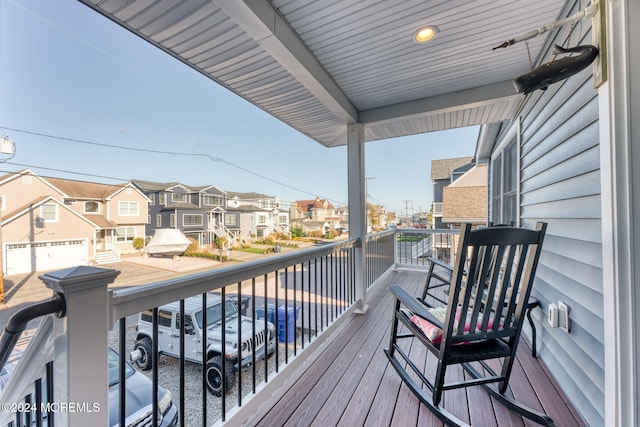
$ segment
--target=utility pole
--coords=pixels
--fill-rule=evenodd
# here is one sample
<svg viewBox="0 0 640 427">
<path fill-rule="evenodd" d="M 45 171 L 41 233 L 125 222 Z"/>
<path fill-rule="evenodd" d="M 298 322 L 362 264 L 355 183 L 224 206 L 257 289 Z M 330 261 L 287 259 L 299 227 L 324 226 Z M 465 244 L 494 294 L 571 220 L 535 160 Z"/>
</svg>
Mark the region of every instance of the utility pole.
<svg viewBox="0 0 640 427">
<path fill-rule="evenodd" d="M 2 211 L 5 207 L 5 196 L 0 193 L 0 304 L 5 304 L 4 279 L 4 250 L 2 236 Z M 1 164 L 11 159 L 15 154 L 15 145 L 13 140 L 10 140 L 8 136 L 5 133 L 0 140 L 0 153 L 5 154 L 10 154 L 9 158 L 0 161 Z"/>
<path fill-rule="evenodd" d="M 409 200 L 405 200 L 403 201 L 405 204 L 405 221 L 407 224 L 408 227 L 409 218 L 409 215 L 408 204 L 413 201 Z"/>
</svg>

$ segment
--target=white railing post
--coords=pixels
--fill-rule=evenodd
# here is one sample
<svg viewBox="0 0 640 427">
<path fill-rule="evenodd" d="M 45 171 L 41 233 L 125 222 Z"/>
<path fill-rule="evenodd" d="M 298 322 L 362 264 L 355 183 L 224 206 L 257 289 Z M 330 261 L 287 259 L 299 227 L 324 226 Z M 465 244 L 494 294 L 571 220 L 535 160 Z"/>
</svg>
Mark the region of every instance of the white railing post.
<svg viewBox="0 0 640 427">
<path fill-rule="evenodd" d="M 40 278 L 48 287 L 64 296 L 66 305 L 65 317 L 55 319 L 53 328 L 54 344 L 54 411 L 57 426 L 74 426 L 107 425 L 109 420 L 108 393 L 108 332 L 109 328 L 108 285 L 114 281 L 119 272 L 115 270 L 86 266 L 82 266 L 43 274 Z"/>
</svg>

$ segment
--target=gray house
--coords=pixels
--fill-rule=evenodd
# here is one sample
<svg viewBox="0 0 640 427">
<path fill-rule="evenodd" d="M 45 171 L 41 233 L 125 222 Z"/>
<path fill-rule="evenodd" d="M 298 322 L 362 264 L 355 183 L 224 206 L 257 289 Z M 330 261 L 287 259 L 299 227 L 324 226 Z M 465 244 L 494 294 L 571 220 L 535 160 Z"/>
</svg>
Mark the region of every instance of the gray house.
<svg viewBox="0 0 640 427">
<path fill-rule="evenodd" d="M 176 182 L 168 183 L 161 183 L 139 180 L 131 181 L 150 199 L 149 206 L 149 216 L 146 227 L 146 236 L 153 236 L 155 230 L 162 228 L 173 228 L 178 229 L 186 236 L 193 239 L 201 245 L 211 245 L 215 243 L 215 238 L 231 236 L 238 230 L 233 224 L 231 228 L 225 226 L 225 216 L 227 200 L 227 193 L 213 185 L 197 187 L 188 186 Z"/>
<path fill-rule="evenodd" d="M 616 333 L 606 310 L 613 302 L 614 283 L 624 284 L 607 273 L 606 261 L 614 261 L 611 241 L 612 213 L 623 206 L 610 206 L 612 194 L 601 193 L 613 191 L 610 159 L 611 141 L 605 131 L 611 94 L 595 89 L 591 67 L 574 76 L 524 97 L 514 118 L 507 122 L 483 126 L 476 154 L 478 161 L 489 163 L 489 216 L 493 223 L 515 221 L 518 226 L 531 227 L 538 221 L 546 221 L 549 225 L 544 251 L 540 261 L 534 294 L 541 301 L 542 310 L 536 312 L 541 356 L 562 387 L 572 398 L 574 405 L 591 425 L 605 425 L 607 363 L 614 350 L 613 337 Z M 554 44 L 590 44 L 592 33 L 586 28 L 580 29 L 563 28 L 547 41 L 537 64 L 553 60 L 552 48 Z M 545 317 L 551 303 L 556 304 L 561 301 L 570 307 L 571 332 L 550 326 Z M 562 15 L 570 15 L 578 11 L 579 2 L 568 2 Z"/>
</svg>

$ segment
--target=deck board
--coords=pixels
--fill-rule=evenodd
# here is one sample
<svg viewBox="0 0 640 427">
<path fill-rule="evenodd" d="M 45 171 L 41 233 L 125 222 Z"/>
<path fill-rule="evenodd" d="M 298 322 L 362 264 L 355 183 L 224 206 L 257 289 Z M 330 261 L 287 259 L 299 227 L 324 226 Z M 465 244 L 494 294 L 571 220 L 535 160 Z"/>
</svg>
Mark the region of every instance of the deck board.
<svg viewBox="0 0 640 427">
<path fill-rule="evenodd" d="M 416 296 L 424 281 L 424 273 L 400 270 L 392 273 L 369 298 L 369 309 L 365 315 L 351 315 L 349 322 L 290 388 L 274 398 L 276 403 L 268 408 L 263 408 L 252 417 L 247 424 L 262 426 L 284 425 L 289 426 L 403 426 L 410 425 L 439 427 L 443 425 L 409 390 L 389 363 L 382 350 L 388 347 L 393 306 L 391 295 L 386 290 L 387 284 L 399 284 Z M 582 421 L 538 359 L 532 357 L 527 343 L 523 340 L 520 345 L 508 393 L 512 393 L 519 400 L 544 411 L 558 422 L 568 426 L 585 426 Z M 475 425 L 491 426 L 514 425 L 533 425 L 499 404 L 481 386 L 466 389 L 446 391 L 444 395 L 445 407 L 458 417 Z M 435 358 L 413 340 L 404 340 L 403 347 L 409 349 L 426 371 L 433 370 Z M 451 370 L 452 375 L 460 377 L 466 374 L 461 370 Z"/>
</svg>

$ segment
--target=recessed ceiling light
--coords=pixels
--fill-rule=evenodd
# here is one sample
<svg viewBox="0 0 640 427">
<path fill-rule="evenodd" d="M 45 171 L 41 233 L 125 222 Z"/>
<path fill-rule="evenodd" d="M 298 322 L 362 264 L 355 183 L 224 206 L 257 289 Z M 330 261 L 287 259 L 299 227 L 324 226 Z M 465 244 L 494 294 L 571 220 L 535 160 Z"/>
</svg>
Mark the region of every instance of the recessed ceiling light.
<svg viewBox="0 0 640 427">
<path fill-rule="evenodd" d="M 418 43 L 424 43 L 433 40 L 437 36 L 439 31 L 437 27 L 429 25 L 431 26 L 424 26 L 420 28 L 414 32 L 413 37 L 414 41 Z"/>
</svg>

